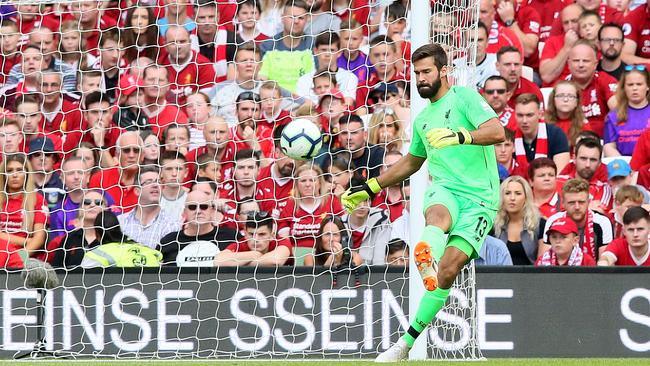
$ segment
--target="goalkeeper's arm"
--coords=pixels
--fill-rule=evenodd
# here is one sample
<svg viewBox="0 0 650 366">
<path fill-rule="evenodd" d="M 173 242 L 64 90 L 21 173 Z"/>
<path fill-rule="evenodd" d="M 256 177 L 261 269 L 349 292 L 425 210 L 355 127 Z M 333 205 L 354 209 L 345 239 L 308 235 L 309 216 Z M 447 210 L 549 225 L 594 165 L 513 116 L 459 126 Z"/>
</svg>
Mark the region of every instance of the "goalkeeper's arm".
<svg viewBox="0 0 650 366">
<path fill-rule="evenodd" d="M 383 188 L 389 187 L 400 183 L 413 174 L 418 171 L 426 159 L 426 158 L 417 157 L 409 153 L 408 153 L 397 162 L 390 167 L 387 171 L 380 175 L 377 179 L 378 184 Z"/>
</svg>

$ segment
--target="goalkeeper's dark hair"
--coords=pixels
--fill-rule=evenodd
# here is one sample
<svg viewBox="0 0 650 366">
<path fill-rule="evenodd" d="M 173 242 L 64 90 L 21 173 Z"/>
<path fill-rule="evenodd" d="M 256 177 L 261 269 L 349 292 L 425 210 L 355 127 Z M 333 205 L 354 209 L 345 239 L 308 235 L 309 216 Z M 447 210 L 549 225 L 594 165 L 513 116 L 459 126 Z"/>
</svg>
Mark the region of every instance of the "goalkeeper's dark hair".
<svg viewBox="0 0 650 366">
<path fill-rule="evenodd" d="M 438 44 L 433 43 L 431 44 L 427 44 L 420 47 L 415 50 L 412 55 L 412 63 L 419 61 L 426 58 L 432 58 L 436 67 L 440 70 L 443 66 L 447 66 L 448 62 L 448 58 L 447 54 L 443 48 Z"/>
<path fill-rule="evenodd" d="M 393 238 L 387 243 L 385 255 L 387 256 L 401 250 L 408 252 L 408 245 L 404 240 L 397 238 Z"/>
<path fill-rule="evenodd" d="M 628 209 L 623 216 L 623 225 L 629 225 L 633 223 L 637 222 L 643 219 L 650 223 L 650 216 L 649 212 L 640 206 L 636 206 Z"/>
<path fill-rule="evenodd" d="M 323 45 L 327 46 L 332 45 L 336 45 L 340 49 L 340 38 L 338 34 L 333 32 L 322 32 L 315 37 L 313 47 L 316 48 Z"/>
</svg>

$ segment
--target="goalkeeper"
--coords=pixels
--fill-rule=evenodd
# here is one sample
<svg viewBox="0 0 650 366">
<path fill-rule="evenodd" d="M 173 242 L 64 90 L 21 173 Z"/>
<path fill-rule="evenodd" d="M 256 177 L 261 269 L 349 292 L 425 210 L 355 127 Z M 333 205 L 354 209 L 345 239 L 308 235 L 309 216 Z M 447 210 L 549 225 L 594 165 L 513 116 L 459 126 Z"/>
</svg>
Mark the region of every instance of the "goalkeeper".
<svg viewBox="0 0 650 366">
<path fill-rule="evenodd" d="M 419 241 L 415 246 L 413 258 L 427 290 L 420 303 L 414 320 L 405 334 L 393 346 L 377 357 L 376 362 L 395 362 L 406 358 L 416 339 L 431 322 L 445 303 L 455 278 L 468 261 L 477 257 L 485 237 L 492 227 L 499 200 L 499 180 L 495 151 L 491 145 L 504 141 L 505 133 L 494 111 L 477 92 L 469 88 L 449 85 L 447 78 L 449 71 L 446 52 L 437 43 L 419 47 L 411 56 L 419 95 L 431 102 L 414 120 L 412 141 L 409 153 L 379 177 L 368 180 L 363 186 L 350 189 L 342 195 L 342 202 L 347 211 L 352 211 L 360 203 L 372 197 L 384 188 L 398 184 L 417 171 L 426 160 L 433 182 L 424 195 L 424 211 L 426 226 Z"/>
</svg>

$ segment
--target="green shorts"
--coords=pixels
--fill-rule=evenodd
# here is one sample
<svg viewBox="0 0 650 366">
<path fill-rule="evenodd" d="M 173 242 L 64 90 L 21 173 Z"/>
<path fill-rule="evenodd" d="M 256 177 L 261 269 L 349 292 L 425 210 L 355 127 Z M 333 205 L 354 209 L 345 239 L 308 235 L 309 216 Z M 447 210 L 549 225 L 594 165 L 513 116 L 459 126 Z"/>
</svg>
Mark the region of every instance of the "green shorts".
<svg viewBox="0 0 650 366">
<path fill-rule="evenodd" d="M 496 211 L 483 206 L 476 202 L 456 194 L 444 187 L 433 184 L 425 192 L 423 209 L 425 213 L 428 208 L 434 205 L 440 205 L 444 206 L 448 209 L 451 216 L 452 223 L 448 233 L 447 246 L 453 246 L 457 248 L 467 255 L 471 259 L 478 258 L 481 248 L 488 233 L 492 228 L 496 214 Z M 457 240 L 456 236 L 465 240 Z"/>
</svg>

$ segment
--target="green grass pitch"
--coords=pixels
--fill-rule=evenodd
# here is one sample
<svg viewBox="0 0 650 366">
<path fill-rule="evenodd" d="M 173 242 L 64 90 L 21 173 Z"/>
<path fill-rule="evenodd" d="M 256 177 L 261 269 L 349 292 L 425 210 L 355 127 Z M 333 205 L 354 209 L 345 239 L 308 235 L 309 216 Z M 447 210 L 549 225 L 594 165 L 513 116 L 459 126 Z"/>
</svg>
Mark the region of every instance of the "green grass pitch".
<svg viewBox="0 0 650 366">
<path fill-rule="evenodd" d="M 283 365 L 318 366 L 330 365 L 339 366 L 354 366 L 377 365 L 371 361 L 342 361 L 330 360 L 312 361 L 304 360 L 288 361 L 284 360 L 270 361 L 187 361 L 176 360 L 164 361 L 135 360 L 121 361 L 110 360 L 96 361 L 76 361 L 62 360 L 60 361 L 0 361 L 0 365 L 25 366 L 60 366 L 64 365 L 81 366 L 93 366 L 105 364 L 115 364 L 121 366 L 167 366 L 171 365 L 212 366 L 256 366 Z M 551 358 L 545 359 L 538 358 L 534 359 L 490 359 L 485 361 L 463 362 L 426 361 L 404 362 L 397 363 L 394 365 L 438 365 L 461 366 L 517 366 L 521 365 L 542 366 L 580 366 L 584 365 L 613 366 L 627 366 L 650 365 L 650 359 L 599 359 Z"/>
</svg>

